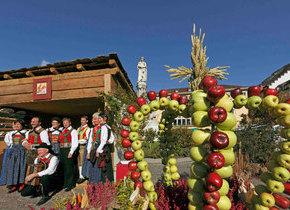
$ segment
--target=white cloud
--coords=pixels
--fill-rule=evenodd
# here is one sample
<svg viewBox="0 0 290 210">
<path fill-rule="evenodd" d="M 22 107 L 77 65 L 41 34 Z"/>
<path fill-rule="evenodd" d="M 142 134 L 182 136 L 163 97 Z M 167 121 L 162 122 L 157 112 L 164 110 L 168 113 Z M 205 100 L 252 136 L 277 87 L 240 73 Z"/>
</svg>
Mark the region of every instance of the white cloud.
<svg viewBox="0 0 290 210">
<path fill-rule="evenodd" d="M 41 64 L 39 65 L 41 66 L 45 66 L 49 64 L 49 62 L 45 60 L 42 60 Z"/>
</svg>

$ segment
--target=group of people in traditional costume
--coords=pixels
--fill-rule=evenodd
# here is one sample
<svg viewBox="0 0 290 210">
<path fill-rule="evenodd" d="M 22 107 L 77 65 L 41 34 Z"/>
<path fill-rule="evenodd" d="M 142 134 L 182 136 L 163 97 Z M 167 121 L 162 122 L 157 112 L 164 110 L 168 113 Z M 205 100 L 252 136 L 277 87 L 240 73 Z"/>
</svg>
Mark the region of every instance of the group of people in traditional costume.
<svg viewBox="0 0 290 210">
<path fill-rule="evenodd" d="M 56 117 L 52 118 L 51 123 L 51 127 L 47 129 L 41 128 L 41 121 L 39 117 L 33 117 L 31 120 L 31 130 L 26 130 L 23 128 L 24 124 L 22 120 L 18 120 L 14 121 L 12 126 L 13 130 L 7 133 L 4 140 L 7 146 L 3 158 L 0 185 L 6 185 L 9 190 L 8 193 L 19 191 L 22 196 L 28 196 L 35 197 L 42 196 L 41 200 L 36 205 L 41 205 L 48 201 L 53 194 L 63 189 L 68 192 L 75 187 L 77 183 L 83 183 L 86 179 L 90 183 L 96 184 L 107 180 L 114 181 L 112 158 L 114 150 L 114 145 L 115 137 L 110 126 L 107 124 L 108 116 L 104 113 L 94 113 L 92 117 L 93 128 L 88 127 L 88 116 L 81 117 L 80 121 L 81 125 L 77 130 L 72 127 L 70 118 L 63 118 L 62 121 Z"/>
</svg>

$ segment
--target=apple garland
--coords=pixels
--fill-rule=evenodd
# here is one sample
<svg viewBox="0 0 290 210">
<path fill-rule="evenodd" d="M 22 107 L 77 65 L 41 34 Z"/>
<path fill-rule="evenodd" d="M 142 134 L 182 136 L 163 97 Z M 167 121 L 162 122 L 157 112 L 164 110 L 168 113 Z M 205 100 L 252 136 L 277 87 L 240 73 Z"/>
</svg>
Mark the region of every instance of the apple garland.
<svg viewBox="0 0 290 210">
<path fill-rule="evenodd" d="M 153 91 L 148 91 L 147 96 L 150 102 L 149 101 L 149 105 L 144 97 L 138 97 L 137 100 L 140 109 L 139 109 L 133 105 L 129 105 L 127 108 L 127 112 L 132 116 L 130 117 L 126 116 L 122 118 L 122 125 L 128 127 L 128 128 L 121 130 L 120 134 L 122 138 L 121 145 L 125 148 L 124 157 L 126 160 L 130 160 L 128 167 L 130 172 L 130 176 L 133 181 L 134 179 L 135 187 L 144 188 L 147 193 L 149 200 L 149 209 L 156 209 L 155 204 L 158 197 L 156 191 L 155 193 L 154 184 L 151 179 L 151 172 L 149 171 L 148 164 L 144 159 L 145 155 L 142 149 L 142 141 L 140 136 L 138 132 L 140 129 L 140 124 L 144 121 L 146 116 L 148 116 L 150 112 L 154 111 L 168 109 L 173 112 L 182 113 L 186 108 L 186 104 L 188 100 L 176 93 L 171 93 L 171 101 L 168 97 L 167 99 L 168 93 L 166 90 L 161 90 L 159 93 L 159 101 L 157 98 L 157 94 Z M 178 180 L 180 177 L 176 164 L 176 160 L 172 155 L 168 160 L 168 164 L 170 172 L 170 176 L 171 180 Z M 160 135 L 165 129 L 165 124 L 162 128 L 162 122 L 159 126 L 160 130 Z"/>
<path fill-rule="evenodd" d="M 192 138 L 194 145 L 191 149 L 190 154 L 193 161 L 191 168 L 191 172 L 188 181 L 189 190 L 188 197 L 190 201 L 188 209 L 214 209 L 229 210 L 231 207 L 231 201 L 227 196 L 229 189 L 229 185 L 226 179 L 231 177 L 233 173 L 232 165 L 234 164 L 235 156 L 233 149 L 237 141 L 237 138 L 233 130 L 236 126 L 237 122 L 232 110 L 234 105 L 230 97 L 226 94 L 223 86 L 218 85 L 217 80 L 213 77 L 209 76 L 205 76 L 201 83 L 202 90 L 193 91 L 191 97 L 191 104 L 193 113 L 192 116 L 193 125 L 198 128 L 192 131 Z"/>
</svg>

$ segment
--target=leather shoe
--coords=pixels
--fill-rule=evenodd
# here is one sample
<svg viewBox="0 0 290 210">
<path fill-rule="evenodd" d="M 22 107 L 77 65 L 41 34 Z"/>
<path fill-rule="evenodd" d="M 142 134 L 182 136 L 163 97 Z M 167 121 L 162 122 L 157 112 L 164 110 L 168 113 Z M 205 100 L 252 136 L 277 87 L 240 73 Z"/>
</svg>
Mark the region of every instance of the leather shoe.
<svg viewBox="0 0 290 210">
<path fill-rule="evenodd" d="M 8 193 L 12 193 L 16 191 L 17 191 L 17 187 L 15 186 L 13 186 L 8 192 Z"/>
<path fill-rule="evenodd" d="M 43 196 L 40 200 L 36 205 L 38 206 L 42 205 L 48 201 L 48 199 L 49 201 L 51 197 L 47 196 Z"/>
</svg>

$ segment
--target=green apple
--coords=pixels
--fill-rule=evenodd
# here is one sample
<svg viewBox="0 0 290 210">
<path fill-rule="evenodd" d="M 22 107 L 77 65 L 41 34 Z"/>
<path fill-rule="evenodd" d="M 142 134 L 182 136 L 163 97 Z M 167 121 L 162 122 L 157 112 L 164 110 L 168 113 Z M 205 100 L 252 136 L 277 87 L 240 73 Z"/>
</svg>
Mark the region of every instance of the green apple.
<svg viewBox="0 0 290 210">
<path fill-rule="evenodd" d="M 205 98 L 200 98 L 200 100 L 197 100 L 193 102 L 192 107 L 193 112 L 198 111 L 206 111 L 208 110 L 210 106 L 210 102 Z"/>
<path fill-rule="evenodd" d="M 208 166 L 202 163 L 194 162 L 191 165 L 190 171 L 191 173 L 191 177 L 194 178 L 203 178 L 207 176 L 208 170 Z"/>
<path fill-rule="evenodd" d="M 210 121 L 208 115 L 209 114 L 205 111 L 197 111 L 193 113 L 192 118 L 193 125 L 197 127 L 205 127 L 210 125 Z"/>
<path fill-rule="evenodd" d="M 146 191 L 149 192 L 153 192 L 154 190 L 154 185 L 152 181 L 150 180 L 143 182 L 143 186 Z"/>
<path fill-rule="evenodd" d="M 235 133 L 236 132 L 223 130 L 218 129 L 218 130 L 224 132 L 222 133 L 226 133 L 229 139 L 229 145 L 224 149 L 228 149 L 232 148 L 236 145 L 237 141 L 237 137 Z"/>
<path fill-rule="evenodd" d="M 149 201 L 153 203 L 157 201 L 156 200 L 158 199 L 158 196 L 156 192 L 149 192 L 148 195 Z"/>
<path fill-rule="evenodd" d="M 161 123 L 159 125 L 159 130 L 164 130 L 165 129 L 165 125 Z"/>
<path fill-rule="evenodd" d="M 137 141 L 139 138 L 139 134 L 136 132 L 130 132 L 129 135 L 129 139 L 133 141 Z"/>
<path fill-rule="evenodd" d="M 202 144 L 201 146 L 195 146 L 190 149 L 190 156 L 192 159 L 193 160 L 199 162 L 204 160 L 207 153 L 207 151 L 203 148 Z"/>
<path fill-rule="evenodd" d="M 150 180 L 152 176 L 150 171 L 149 170 L 145 170 L 141 172 L 141 176 L 144 181 L 149 181 Z"/>
<path fill-rule="evenodd" d="M 275 167 L 272 172 L 272 174 L 275 180 L 283 182 L 287 182 L 290 178 L 290 172 L 286 169 L 283 167 Z"/>
<path fill-rule="evenodd" d="M 158 100 L 154 100 L 149 103 L 150 108 L 152 111 L 156 111 L 159 110 L 160 106 L 159 101 Z"/>
<path fill-rule="evenodd" d="M 285 141 L 287 142 L 283 142 L 281 145 L 281 147 L 282 151 L 289 155 L 290 155 L 290 141 Z"/>
<path fill-rule="evenodd" d="M 274 196 L 269 193 L 263 192 L 263 194 L 262 192 L 260 196 L 261 202 L 261 204 L 266 207 L 271 207 L 275 205 L 275 200 Z"/>
<path fill-rule="evenodd" d="M 225 160 L 225 166 L 232 165 L 234 164 L 235 160 L 235 154 L 233 150 L 233 148 L 229 149 L 225 150 L 227 149 L 219 150 L 219 152 L 224 156 Z"/>
<path fill-rule="evenodd" d="M 290 104 L 286 103 L 280 103 L 276 106 L 275 107 L 274 111 L 277 116 L 283 116 L 290 115 Z"/>
<path fill-rule="evenodd" d="M 133 141 L 131 145 L 131 147 L 134 148 L 132 149 L 136 151 L 137 150 L 141 149 L 142 145 L 142 142 L 139 140 L 135 140 L 137 141 Z"/>
<path fill-rule="evenodd" d="M 266 96 L 264 99 L 263 97 L 262 104 L 263 106 L 269 108 L 273 108 L 277 106 L 279 102 L 279 100 L 277 96 L 271 95 Z"/>
<path fill-rule="evenodd" d="M 233 110 L 234 104 L 230 98 L 226 93 L 215 105 L 215 106 L 224 108 L 227 112 L 231 112 L 232 108 Z"/>
<path fill-rule="evenodd" d="M 194 144 L 196 145 L 200 145 L 204 143 L 206 141 L 208 141 L 211 135 L 210 131 L 208 130 L 195 129 L 192 133 L 192 139 Z"/>
<path fill-rule="evenodd" d="M 179 112 L 179 113 L 183 113 L 184 111 L 187 107 L 185 104 L 181 104 L 181 106 L 180 104 L 178 108 Z"/>
<path fill-rule="evenodd" d="M 217 204 L 216 204 L 219 208 L 219 210 L 230 210 L 232 205 L 231 201 L 230 200 L 227 196 L 220 196 L 220 198 Z"/>
<path fill-rule="evenodd" d="M 248 109 L 255 109 L 259 107 L 262 102 L 262 98 L 258 96 L 252 96 L 248 98 L 246 106 Z"/>
<path fill-rule="evenodd" d="M 229 113 L 228 111 L 227 116 L 227 117 L 225 121 L 220 123 L 217 123 L 217 128 L 224 131 L 230 130 L 234 130 L 236 126 L 237 122 L 235 115 L 233 113 Z"/>
<path fill-rule="evenodd" d="M 287 169 L 290 169 L 290 155 L 288 154 L 282 154 L 278 156 L 277 159 L 277 160 L 279 164 Z"/>
<path fill-rule="evenodd" d="M 287 128 L 290 128 L 290 115 L 285 115 L 287 116 L 280 116 L 277 120 L 278 124 L 279 124 Z"/>
<path fill-rule="evenodd" d="M 242 94 L 239 95 L 234 98 L 234 104 L 235 108 L 243 108 L 241 107 L 246 106 L 247 102 L 247 96 L 246 96 Z"/>
<path fill-rule="evenodd" d="M 177 172 L 173 173 L 171 175 L 172 180 L 176 180 L 175 181 L 180 179 L 180 174 Z"/>
<path fill-rule="evenodd" d="M 221 177 L 222 178 L 228 178 L 232 176 L 233 174 L 233 167 L 231 166 L 225 166 L 219 169 L 215 169 L 215 172 L 219 174 Z"/>
<path fill-rule="evenodd" d="M 196 90 L 192 92 L 191 96 L 191 100 L 195 102 L 204 99 L 202 98 L 207 98 L 207 93 L 206 93 L 202 90 Z"/>
<path fill-rule="evenodd" d="M 255 210 L 269 210 L 269 208 L 260 204 L 255 204 Z"/>
<path fill-rule="evenodd" d="M 144 158 L 144 151 L 141 149 L 138 150 L 134 152 L 134 157 L 136 160 L 137 161 L 142 161 Z"/>
<path fill-rule="evenodd" d="M 144 116 L 142 112 L 138 111 L 136 111 L 133 116 L 134 116 L 134 118 L 137 122 L 141 122 L 144 118 Z"/>
<path fill-rule="evenodd" d="M 202 204 L 196 205 L 190 202 L 189 202 L 188 206 L 188 210 L 202 210 L 203 208 L 202 209 Z"/>
<path fill-rule="evenodd" d="M 136 121 L 132 120 L 130 123 L 130 130 L 132 131 L 136 131 L 140 128 L 140 124 Z"/>
<path fill-rule="evenodd" d="M 149 202 L 149 209 L 152 210 L 157 210 L 157 208 L 155 206 L 155 202 Z"/>
<path fill-rule="evenodd" d="M 140 110 L 143 115 L 145 115 L 145 116 L 149 114 L 151 110 L 150 106 L 147 104 L 145 104 L 141 106 Z"/>
<path fill-rule="evenodd" d="M 164 174 L 163 172 L 163 177 L 165 181 L 169 181 L 172 180 L 171 177 L 171 173 L 169 173 L 165 172 Z"/>
<path fill-rule="evenodd" d="M 203 198 L 202 194 L 204 193 L 197 193 L 193 191 L 188 191 L 188 198 L 191 204 L 196 205 L 201 205 L 203 202 Z"/>
<path fill-rule="evenodd" d="M 176 158 L 172 157 L 168 159 L 168 163 L 171 165 L 176 165 L 177 163 L 177 162 Z"/>
<path fill-rule="evenodd" d="M 138 163 L 137 165 L 139 170 L 143 171 L 148 169 L 148 163 L 144 160 L 143 160 L 139 162 Z"/>
<path fill-rule="evenodd" d="M 165 97 L 161 97 L 159 100 L 160 108 L 164 108 L 168 106 L 169 104 L 170 99 L 169 101 L 169 99 Z"/>
<path fill-rule="evenodd" d="M 187 183 L 188 186 L 192 191 L 196 192 L 200 192 L 204 190 L 204 184 L 203 180 L 200 179 L 188 178 Z"/>
<path fill-rule="evenodd" d="M 173 173 L 177 172 L 178 170 L 177 166 L 176 165 L 172 165 L 171 167 L 170 165 L 170 172 Z"/>
<path fill-rule="evenodd" d="M 266 183 L 267 187 L 271 192 L 276 193 L 283 193 L 284 191 L 284 187 L 283 183 L 272 179 L 269 179 Z"/>
<path fill-rule="evenodd" d="M 174 100 L 170 100 L 169 105 L 169 109 L 172 111 L 177 111 L 179 107 L 179 105 L 178 101 Z"/>
<path fill-rule="evenodd" d="M 221 196 L 226 196 L 228 194 L 229 190 L 229 184 L 227 180 L 225 179 L 223 179 L 223 183 L 221 188 L 218 190 Z"/>
<path fill-rule="evenodd" d="M 286 139 L 290 139 L 290 128 L 283 128 L 281 131 L 281 136 Z"/>
</svg>

